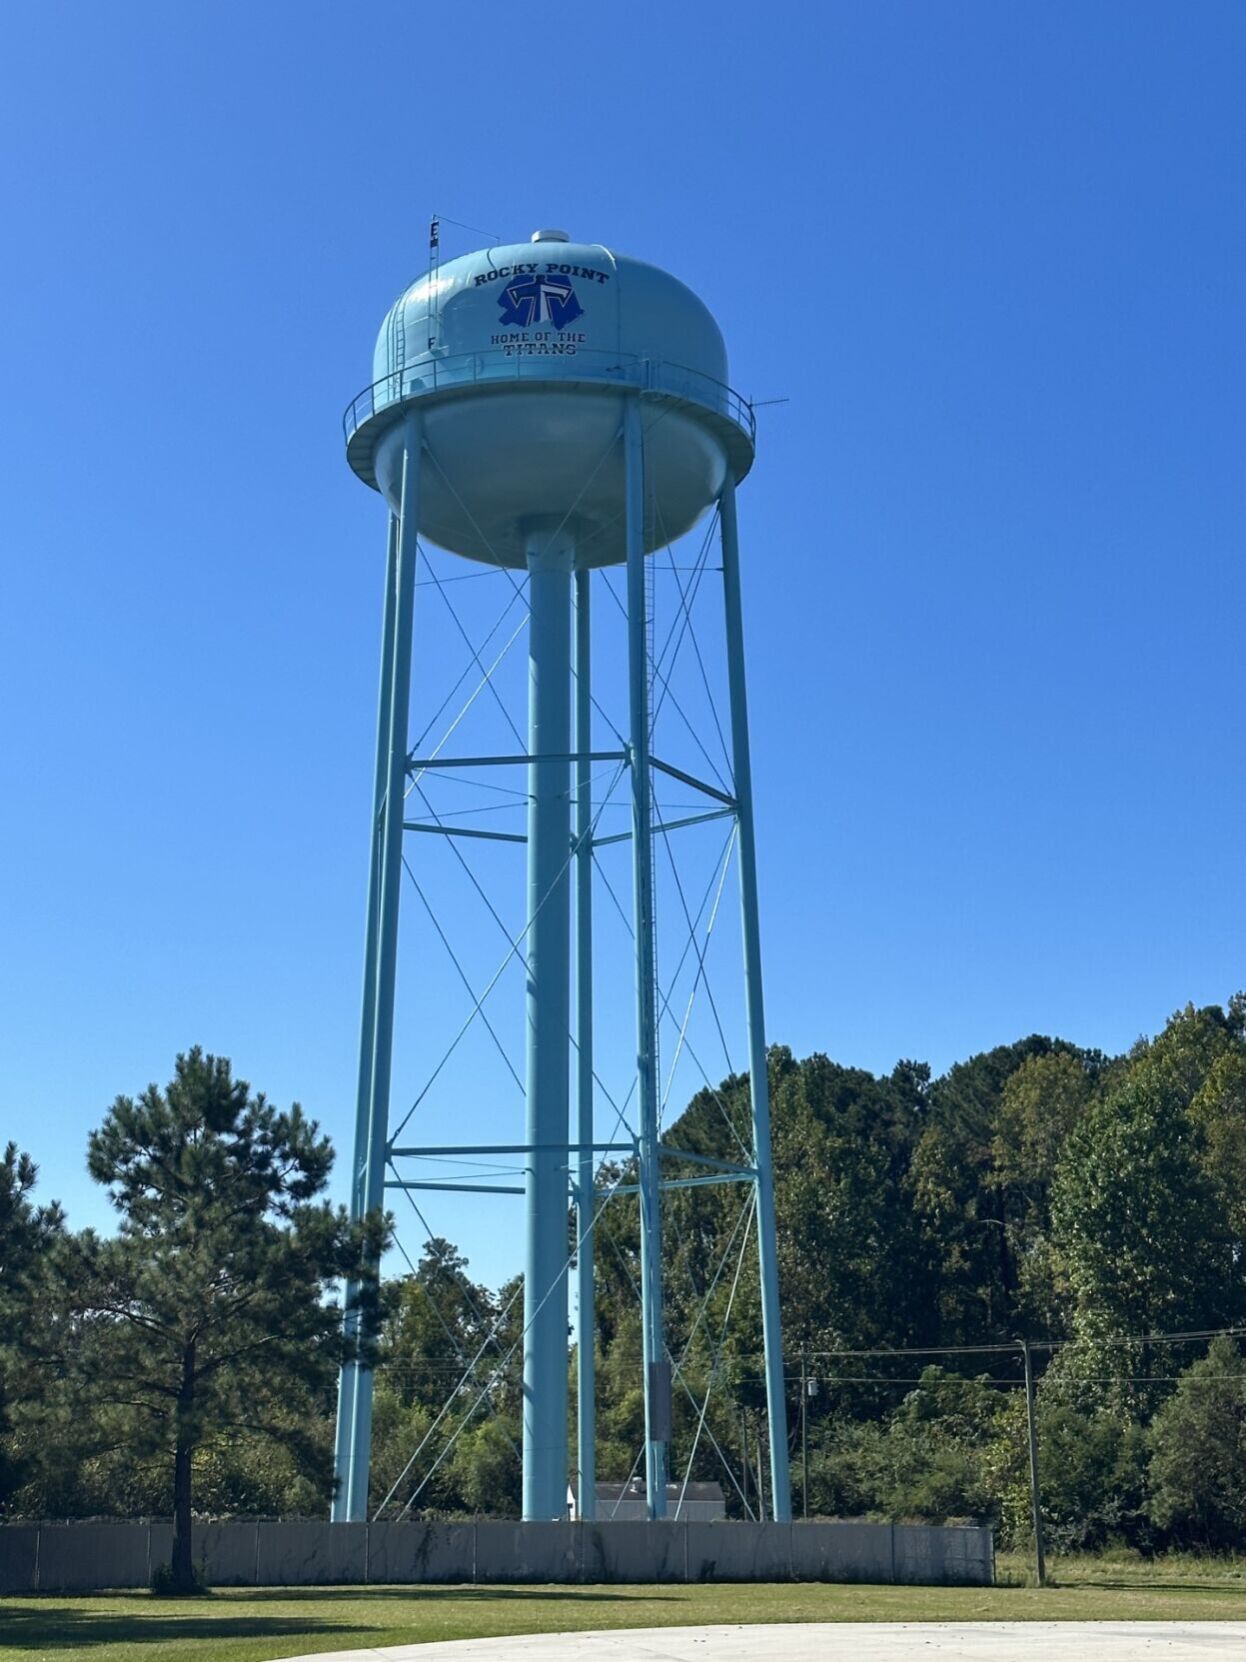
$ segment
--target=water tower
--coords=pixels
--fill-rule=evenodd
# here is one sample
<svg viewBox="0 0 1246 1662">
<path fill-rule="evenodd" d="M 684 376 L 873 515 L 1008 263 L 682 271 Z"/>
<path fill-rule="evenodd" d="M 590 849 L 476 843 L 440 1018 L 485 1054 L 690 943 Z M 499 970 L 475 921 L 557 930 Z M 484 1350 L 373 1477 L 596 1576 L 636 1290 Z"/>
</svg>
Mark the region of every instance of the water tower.
<svg viewBox="0 0 1246 1662">
<path fill-rule="evenodd" d="M 645 1415 L 644 1473 L 650 1518 L 666 1516 L 672 1365 L 664 1339 L 660 1215 L 663 1191 L 681 1182 L 739 1181 L 751 1187 L 758 1248 L 769 1426 L 771 1515 L 786 1522 L 790 1511 L 735 495 L 755 456 L 752 408 L 728 388 L 725 343 L 709 310 L 686 286 L 656 266 L 543 229 L 525 243 L 496 246 L 439 263 L 400 297 L 380 328 L 370 385 L 344 419 L 349 466 L 384 497 L 390 512 L 352 1200 L 356 1217 L 384 1203 L 386 1188 L 421 1187 L 386 1175 L 404 1155 L 466 1153 L 447 1138 L 421 1148 L 400 1147 L 389 1114 L 404 830 L 447 830 L 406 819 L 408 781 L 430 767 L 518 768 L 527 801 L 526 826 L 507 840 L 526 844 L 526 922 L 517 942 L 526 973 L 524 1097 L 527 1117 L 522 1139 L 473 1151 L 522 1159 L 526 1225 L 523 1295 L 523 1518 L 540 1521 L 565 1516 L 570 1466 L 580 1475 L 581 1515 L 591 1518 L 595 1478 L 593 1344 L 578 1345 L 578 1451 L 568 1460 L 568 1278 L 574 1261 L 582 1311 L 592 1312 L 595 1156 L 621 1152 L 638 1202 Z M 699 1177 L 671 1177 L 670 1158 L 699 1160 L 664 1146 L 659 1137 L 653 855 L 655 770 L 676 776 L 703 806 L 680 823 L 730 815 L 737 839 L 752 1146 L 738 1162 L 700 1157 Z M 407 748 L 418 538 L 526 581 L 528 649 L 527 744 L 517 755 L 419 757 Z M 652 753 L 652 653 L 647 602 L 647 558 L 715 509 L 719 528 L 729 707 L 730 790 L 720 789 Z M 628 1143 L 597 1137 L 593 1117 L 592 864 L 595 840 L 590 769 L 614 758 L 629 789 L 636 1125 Z M 627 716 L 620 750 L 593 750 L 589 610 L 595 573 L 612 566 L 625 569 Z M 340 1379 L 335 1520 L 366 1517 L 372 1410 L 372 1374 L 350 1365 Z M 576 1208 L 576 1252 L 568 1253 L 568 1205 Z"/>
</svg>

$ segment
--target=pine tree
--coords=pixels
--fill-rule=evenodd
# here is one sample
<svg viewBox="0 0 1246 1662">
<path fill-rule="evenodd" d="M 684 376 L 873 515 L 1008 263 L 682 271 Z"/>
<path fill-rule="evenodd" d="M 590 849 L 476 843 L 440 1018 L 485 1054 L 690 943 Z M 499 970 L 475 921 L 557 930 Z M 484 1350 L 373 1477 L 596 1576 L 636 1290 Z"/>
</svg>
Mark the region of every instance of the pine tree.
<svg viewBox="0 0 1246 1662">
<path fill-rule="evenodd" d="M 15 1398 L 29 1396 L 37 1389 L 31 1374 L 32 1341 L 49 1252 L 59 1239 L 64 1222 L 57 1203 L 39 1207 L 30 1199 L 37 1179 L 37 1166 L 10 1141 L 0 1159 L 0 1435 L 8 1429 L 10 1404 Z M 7 1439 L 0 1447 L 0 1510 L 4 1509 L 20 1478 L 20 1460 L 14 1461 Z"/>
<path fill-rule="evenodd" d="M 118 1235 L 102 1240 L 89 1231 L 68 1243 L 65 1282 L 75 1341 L 70 1348 L 78 1386 L 95 1419 L 136 1458 L 162 1459 L 170 1471 L 174 1526 L 170 1584 L 176 1592 L 194 1587 L 191 1533 L 194 1457 L 204 1445 L 259 1435 L 284 1442 L 327 1492 L 331 1482 L 324 1445 L 310 1433 L 344 1351 L 342 1312 L 327 1294 L 347 1277 L 361 1282 L 362 1343 L 370 1344 L 375 1323 L 376 1271 L 386 1226 L 379 1216 L 357 1226 L 322 1199 L 332 1163 L 331 1146 L 297 1106 L 280 1113 L 233 1076 L 229 1062 L 196 1049 L 177 1058 L 175 1076 L 164 1091 L 152 1084 L 137 1100 L 120 1096 L 88 1143 L 90 1175 L 107 1187 L 121 1219 Z"/>
</svg>

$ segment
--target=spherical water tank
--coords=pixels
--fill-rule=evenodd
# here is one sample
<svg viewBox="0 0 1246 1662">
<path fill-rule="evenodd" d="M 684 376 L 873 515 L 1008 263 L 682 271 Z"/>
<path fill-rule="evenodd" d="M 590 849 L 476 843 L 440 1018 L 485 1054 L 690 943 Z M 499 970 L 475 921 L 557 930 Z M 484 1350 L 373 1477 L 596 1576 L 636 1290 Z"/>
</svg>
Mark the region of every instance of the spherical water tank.
<svg viewBox="0 0 1246 1662">
<path fill-rule="evenodd" d="M 596 567 L 625 559 L 621 427 L 625 397 L 639 392 L 643 419 L 647 551 L 685 533 L 717 498 L 728 473 L 741 480 L 755 455 L 752 409 L 727 386 L 727 358 L 721 333 L 707 308 L 684 284 L 658 268 L 595 244 L 574 243 L 562 231 L 544 230 L 527 243 L 496 246 L 443 263 L 413 284 L 392 307 L 378 335 L 371 386 L 350 405 L 345 420 L 349 464 L 397 510 L 401 483 L 403 411 L 415 405 L 421 411 L 426 455 L 420 474 L 418 530 L 436 544 L 470 558 L 523 568 L 526 537 L 544 525 L 567 527 L 575 538 L 577 563 Z"/>
</svg>

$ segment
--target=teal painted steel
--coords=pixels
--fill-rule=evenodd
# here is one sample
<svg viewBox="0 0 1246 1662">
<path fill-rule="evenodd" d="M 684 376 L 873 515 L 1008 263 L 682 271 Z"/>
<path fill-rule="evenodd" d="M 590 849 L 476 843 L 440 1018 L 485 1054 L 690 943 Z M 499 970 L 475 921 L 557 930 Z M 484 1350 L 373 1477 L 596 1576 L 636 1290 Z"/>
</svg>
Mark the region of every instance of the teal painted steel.
<svg viewBox="0 0 1246 1662">
<path fill-rule="evenodd" d="M 720 384 L 727 380 L 727 357 L 723 338 L 710 311 L 693 291 L 665 270 L 598 244 L 567 241 L 558 245 L 523 241 L 478 250 L 443 263 L 411 285 L 396 302 L 379 330 L 373 365 L 374 382 L 399 369 L 416 375 L 440 360 L 453 360 L 490 348 L 511 353 L 514 359 L 538 362 L 551 379 L 577 380 L 583 352 L 625 354 L 678 363 Z"/>
<path fill-rule="evenodd" d="M 345 419 L 349 465 L 387 498 L 391 513 L 352 1203 L 356 1217 L 382 1201 L 386 1159 L 418 1151 L 387 1147 L 402 831 L 527 842 L 527 1079 L 523 1510 L 529 1520 L 565 1515 L 567 1464 L 567 1192 L 570 1173 L 582 1241 L 577 1274 L 587 1342 L 580 1345 L 578 1466 L 584 1517 L 591 1517 L 595 1484 L 592 1319 L 593 1114 L 592 849 L 619 837 L 592 837 L 590 762 L 627 762 L 632 796 L 632 840 L 639 1132 L 635 1145 L 640 1203 L 646 1485 L 650 1518 L 666 1512 L 671 1372 L 664 1341 L 660 1198 L 662 1189 L 751 1180 L 756 1184 L 775 1517 L 790 1517 L 760 961 L 734 490 L 754 461 L 754 412 L 729 386 L 721 333 L 701 301 L 668 273 L 598 246 L 540 232 L 532 244 L 501 245 L 439 266 L 400 297 L 382 327 L 370 384 Z M 652 774 L 657 769 L 711 799 L 705 811 L 672 819 L 665 831 L 734 813 L 738 824 L 756 1169 L 701 1158 L 699 1176 L 660 1177 Z M 525 756 L 431 757 L 419 766 L 458 768 L 521 763 L 529 769 L 528 834 L 480 832 L 402 817 L 416 534 L 467 557 L 526 571 L 530 582 L 529 737 Z M 716 501 L 721 507 L 735 796 L 652 756 L 645 555 L 694 525 Z M 590 569 L 626 562 L 630 733 L 625 752 L 591 751 Z M 366 1516 L 372 1381 L 367 1370 L 343 1370 L 335 1457 L 341 1485 L 332 1514 L 339 1522 Z M 570 1026 L 574 978 L 577 1044 L 575 1129 L 570 1123 Z M 391 1186 L 467 1192 L 463 1183 L 410 1182 L 396 1176 Z M 571 699 L 573 588 L 576 695 Z"/>
<path fill-rule="evenodd" d="M 570 767 L 571 723 L 571 599 L 575 549 L 566 529 L 545 526 L 528 531 L 529 641 L 527 1032 L 526 1092 L 528 1157 L 524 1294 L 523 1394 L 523 1517 L 527 1522 L 563 1518 L 567 1509 L 567 1215 L 569 1082 L 571 841 Z"/>
<path fill-rule="evenodd" d="M 530 1143 L 485 1145 L 474 1143 L 455 1145 L 421 1145 L 417 1147 L 394 1146 L 390 1150 L 391 1158 L 408 1157 L 439 1157 L 468 1154 L 525 1154 L 535 1151 Z M 578 1154 L 594 1150 L 599 1153 L 634 1151 L 634 1142 L 593 1142 L 586 1144 L 578 1142 L 564 1143 L 561 1139 L 552 1144 L 538 1145 L 540 1151 L 555 1150 Z"/>
<path fill-rule="evenodd" d="M 383 848 L 381 818 L 387 778 L 398 559 L 398 518 L 390 514 L 383 605 L 383 618 L 366 927 L 354 1146 L 352 1150 L 350 1205 L 352 1220 L 365 1214 L 366 1155 L 372 1106 L 372 1038 L 375 1024 L 377 919 L 379 914 Z M 359 1368 L 350 1361 L 343 1368 L 340 1381 L 335 1443 L 335 1489 L 330 1515 L 334 1522 L 350 1522 L 347 1503 L 355 1428 L 355 1402 Z M 360 1291 L 356 1283 L 348 1283 L 345 1290 L 345 1327 L 348 1340 L 354 1343 L 358 1334 L 358 1316 L 351 1308 Z"/>
<path fill-rule="evenodd" d="M 386 1189 L 439 1192 L 444 1193 L 474 1193 L 500 1195 L 526 1195 L 527 1188 L 517 1185 L 489 1185 L 454 1182 L 391 1180 L 384 1185 Z"/>
<path fill-rule="evenodd" d="M 660 1192 L 688 1188 L 714 1186 L 743 1182 L 754 1183 L 756 1176 L 755 1169 L 743 1169 L 734 1173 L 718 1173 L 698 1177 L 661 1179 L 657 1186 Z M 610 1197 L 644 1193 L 639 1184 L 629 1185 L 620 1184 L 611 1186 Z"/>
<path fill-rule="evenodd" d="M 414 771 L 435 768 L 445 768 L 458 769 L 474 767 L 503 766 L 528 763 L 527 755 L 489 755 L 491 756 L 410 758 L 409 766 Z M 618 762 L 626 760 L 624 751 L 598 751 L 590 753 L 588 760 L 592 762 L 614 761 Z M 576 757 L 569 751 L 566 756 L 557 759 L 571 761 Z"/>
<path fill-rule="evenodd" d="M 351 1203 L 359 1217 L 382 1206 L 388 1123 L 398 925 L 401 884 L 402 833 L 417 549 L 416 533 L 422 450 L 421 418 L 417 411 L 409 411 L 403 422 L 404 465 L 393 579 L 393 614 L 384 767 L 385 778 L 379 841 L 380 868 L 374 940 L 375 984 L 371 1029 L 361 1034 L 361 1050 L 370 1052 L 368 1062 L 361 1061 L 360 1078 L 368 1069 L 368 1103 L 365 1142 L 355 1150 L 356 1168 L 362 1168 L 362 1183 Z M 352 1383 L 344 1499 L 340 1502 L 345 1521 L 357 1522 L 366 1517 L 370 1455 L 373 1383 L 371 1369 L 355 1369 Z"/>
<path fill-rule="evenodd" d="M 777 1523 L 791 1521 L 790 1485 L 777 1260 L 770 1114 L 760 942 L 751 766 L 745 675 L 737 513 L 734 482 L 727 481 L 719 503 L 733 768 L 738 820 L 738 854 L 754 1152 L 756 1168 L 757 1223 L 770 1448 L 773 1517 Z"/>
<path fill-rule="evenodd" d="M 579 1144 L 575 1189 L 577 1245 L 577 1298 L 579 1314 L 577 1357 L 577 1433 L 578 1519 L 587 1523 L 596 1517 L 595 1408 L 595 1255 L 593 994 L 592 875 L 593 871 L 592 808 L 591 573 L 581 568 L 575 576 L 575 790 L 576 950 L 575 957 L 577 1058 L 576 1063 L 576 1134 Z"/>
<path fill-rule="evenodd" d="M 377 340 L 373 382 L 349 407 L 345 421 L 348 459 L 358 474 L 394 501 L 399 484 L 400 443 L 394 428 L 404 404 L 417 401 L 424 413 L 426 443 L 435 461 L 422 491 L 421 529 L 433 542 L 466 556 L 523 569 L 526 526 L 559 503 L 569 511 L 580 565 L 620 564 L 626 557 L 619 507 L 624 487 L 622 458 L 615 441 L 624 405 L 635 389 L 645 393 L 648 425 L 661 431 L 644 456 L 653 510 L 643 530 L 647 550 L 689 529 L 716 498 L 725 476 L 743 477 L 753 461 L 754 433 L 752 408 L 726 385 L 727 359 L 721 335 L 705 304 L 668 272 L 594 244 L 546 243 L 497 246 L 445 263 L 412 285 L 391 310 Z"/>
<path fill-rule="evenodd" d="M 630 767 L 632 795 L 632 839 L 637 1067 L 638 1085 L 642 1324 L 645 1400 L 647 1513 L 652 1520 L 666 1516 L 667 1457 L 666 1438 L 659 1435 L 665 1416 L 655 1396 L 665 1355 L 662 1299 L 658 1127 L 657 1015 L 652 850 L 649 653 L 647 636 L 644 549 L 642 535 L 645 501 L 645 481 L 639 400 L 634 397 L 627 405 L 623 434 L 626 465 L 627 599 Z"/>
</svg>

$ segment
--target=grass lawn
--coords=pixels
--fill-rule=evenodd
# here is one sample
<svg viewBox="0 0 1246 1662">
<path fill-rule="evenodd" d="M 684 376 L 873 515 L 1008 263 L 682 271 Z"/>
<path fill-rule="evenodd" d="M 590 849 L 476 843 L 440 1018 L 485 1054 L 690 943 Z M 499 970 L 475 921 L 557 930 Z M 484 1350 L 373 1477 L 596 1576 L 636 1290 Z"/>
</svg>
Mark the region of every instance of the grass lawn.
<svg viewBox="0 0 1246 1662">
<path fill-rule="evenodd" d="M 425 1588 L 223 1590 L 198 1600 L 158 1600 L 142 1594 L 0 1598 L 0 1662 L 17 1657 L 89 1662 L 261 1662 L 308 1652 L 538 1631 L 726 1623 L 861 1620 L 1246 1619 L 1246 1560 L 1177 1558 L 1147 1563 L 1128 1558 L 1085 1558 L 1053 1562 L 1054 1585 L 1042 1590 L 1026 1585 L 1025 1561 L 1001 1554 L 998 1569 L 1002 1585 L 989 1589 L 801 1585 Z"/>
</svg>

